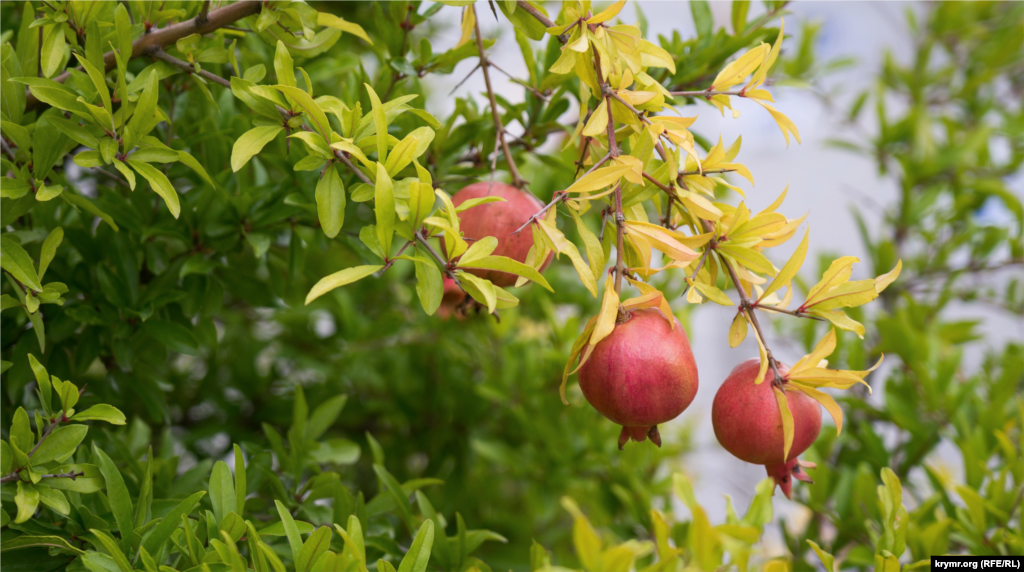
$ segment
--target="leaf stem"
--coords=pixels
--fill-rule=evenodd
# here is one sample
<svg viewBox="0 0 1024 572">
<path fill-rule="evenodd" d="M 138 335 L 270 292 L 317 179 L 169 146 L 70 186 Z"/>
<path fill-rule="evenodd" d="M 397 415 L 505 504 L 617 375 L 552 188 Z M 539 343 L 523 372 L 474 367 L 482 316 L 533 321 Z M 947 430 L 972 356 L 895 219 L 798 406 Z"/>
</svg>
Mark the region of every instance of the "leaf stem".
<svg viewBox="0 0 1024 572">
<path fill-rule="evenodd" d="M 545 214 L 551 208 L 560 202 L 567 200 L 567 196 L 563 190 L 555 193 L 554 198 L 538 212 L 533 215 L 520 227 L 509 236 L 513 236 L 522 231 Z M 585 177 L 605 163 L 611 158 L 611 154 L 606 154 L 603 158 L 592 166 L 583 176 Z"/>
<path fill-rule="evenodd" d="M 415 240 L 427 250 L 441 265 L 444 271 L 454 282 L 461 289 L 465 290 L 462 285 L 460 280 L 455 275 L 449 266 L 448 262 L 427 242 L 422 230 L 415 232 Z"/>
<path fill-rule="evenodd" d="M 43 479 L 50 478 L 69 478 L 73 480 L 78 477 L 84 475 L 84 471 L 71 471 L 67 473 L 45 474 L 39 477 Z M 0 478 L 0 483 L 16 482 L 16 481 L 20 480 L 19 473 L 14 473 Z"/>
</svg>

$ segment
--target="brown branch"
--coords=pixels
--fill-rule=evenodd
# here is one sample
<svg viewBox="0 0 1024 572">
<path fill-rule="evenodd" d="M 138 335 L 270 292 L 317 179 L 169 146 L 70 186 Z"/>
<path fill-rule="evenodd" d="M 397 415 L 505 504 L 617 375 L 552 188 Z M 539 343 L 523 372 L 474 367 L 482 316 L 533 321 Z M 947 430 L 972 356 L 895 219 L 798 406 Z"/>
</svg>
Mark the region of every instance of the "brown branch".
<svg viewBox="0 0 1024 572">
<path fill-rule="evenodd" d="M 539 211 L 533 215 L 520 227 L 509 236 L 517 234 L 544 215 L 547 211 L 558 203 L 566 201 L 568 196 L 564 191 L 558 191 L 552 200 Z M 583 176 L 585 177 L 598 168 L 611 158 L 611 154 L 607 154 L 599 161 L 592 166 Z"/>
<path fill-rule="evenodd" d="M 614 286 L 616 293 L 621 293 L 622 278 L 625 272 L 624 257 L 624 242 L 625 220 L 623 209 L 621 191 L 621 183 L 617 183 L 613 193 L 613 201 L 616 230 L 616 257 Z M 618 97 L 605 82 L 601 68 L 601 58 L 595 46 L 593 51 L 596 76 L 603 93 L 607 114 L 607 134 L 609 149 L 608 155 L 613 159 L 617 158 L 620 153 L 615 133 L 615 124 L 612 109 L 611 96 Z M 623 319 L 625 311 L 619 306 L 619 318 Z"/>
<path fill-rule="evenodd" d="M 724 91 L 703 90 L 699 91 L 669 91 L 670 95 L 674 96 L 691 97 L 705 97 L 709 99 L 714 96 L 721 95 L 745 97 L 745 93 L 743 90 L 733 91 Z"/>
<path fill-rule="evenodd" d="M 196 71 L 193 65 L 185 61 L 174 57 L 164 51 L 162 47 L 155 47 L 150 49 L 145 55 L 157 60 L 163 61 L 179 68 L 189 74 L 196 74 L 203 78 L 230 89 L 231 85 L 230 81 L 224 78 L 205 70 Z"/>
<path fill-rule="evenodd" d="M 67 473 L 47 474 L 42 475 L 39 477 L 44 479 L 48 478 L 69 478 L 73 480 L 80 476 L 84 476 L 84 471 L 72 471 Z M 0 478 L 0 483 L 16 482 L 20 479 L 19 475 L 16 473 Z"/>
<path fill-rule="evenodd" d="M 133 42 L 131 59 L 145 55 L 154 48 L 161 49 L 166 46 L 173 44 L 178 40 L 192 34 L 206 34 L 258 12 L 263 3 L 255 0 L 244 0 L 209 12 L 204 20 L 200 21 L 199 16 L 195 18 L 153 30 Z M 26 95 L 26 111 L 35 110 L 47 104 L 37 100 L 29 91 Z M 115 51 L 104 53 L 105 72 L 113 69 L 116 65 Z M 66 71 L 53 79 L 61 84 L 71 76 L 70 71 Z"/>
<path fill-rule="evenodd" d="M 740 305 L 740 311 L 744 311 L 747 315 L 751 324 L 756 332 L 765 351 L 770 366 L 774 374 L 774 384 L 779 385 L 784 382 L 778 367 L 778 363 L 769 347 L 765 336 L 754 311 L 754 306 L 745 290 L 737 273 L 730 263 L 724 257 L 720 257 L 720 261 L 727 271 L 741 300 Z M 715 230 L 713 225 L 708 221 L 702 219 L 701 221 L 707 231 L 711 232 Z"/>
<path fill-rule="evenodd" d="M 488 70 L 490 63 L 485 52 L 478 18 L 474 6 L 468 6 L 467 10 L 473 10 L 476 43 L 479 55 L 479 65 L 482 70 L 491 107 L 492 117 L 500 144 L 510 171 L 513 186 L 521 189 L 525 186 L 526 182 L 521 176 L 516 165 L 505 137 L 506 131 L 501 119 L 499 110 Z"/>
<path fill-rule="evenodd" d="M 556 26 L 554 22 L 525 0 L 517 0 L 517 9 L 522 10 L 530 15 L 541 23 L 546 28 L 550 28 Z M 564 44 L 568 41 L 568 37 L 565 33 L 557 37 L 560 43 Z"/>
<path fill-rule="evenodd" d="M 12 162 L 16 162 L 16 157 L 14 152 L 8 144 L 6 140 L 0 137 L 0 147 L 2 147 L 3 152 L 7 155 Z"/>
<path fill-rule="evenodd" d="M 427 241 L 427 239 L 422 230 L 416 232 L 414 236 L 416 241 L 426 249 L 442 266 L 443 270 L 454 282 L 461 289 L 465 290 L 462 285 L 460 280 L 455 276 L 454 272 L 449 266 L 448 261 L 443 258 Z"/>
<path fill-rule="evenodd" d="M 380 274 L 382 274 L 388 270 L 394 263 L 405 251 L 415 241 L 407 241 L 400 249 L 395 256 L 387 260 L 385 266 L 381 269 Z"/>
<path fill-rule="evenodd" d="M 789 315 L 800 318 L 804 318 L 819 321 L 827 321 L 825 319 L 802 312 L 793 310 L 789 310 L 772 306 L 766 306 L 760 305 L 760 301 L 754 303 L 753 307 L 756 309 L 773 313 L 780 313 Z"/>
</svg>

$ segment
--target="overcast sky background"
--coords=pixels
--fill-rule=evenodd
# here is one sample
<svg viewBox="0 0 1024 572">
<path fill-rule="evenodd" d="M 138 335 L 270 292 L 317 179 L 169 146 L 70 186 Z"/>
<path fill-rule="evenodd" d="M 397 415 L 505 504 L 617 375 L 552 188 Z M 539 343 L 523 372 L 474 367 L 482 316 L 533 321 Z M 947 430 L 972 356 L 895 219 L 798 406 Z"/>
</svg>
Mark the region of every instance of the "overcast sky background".
<svg viewBox="0 0 1024 572">
<path fill-rule="evenodd" d="M 793 217 L 807 212 L 811 233 L 809 263 L 821 252 L 858 256 L 867 261 L 849 207 L 856 206 L 876 222 L 881 212 L 878 205 L 888 205 L 897 194 L 894 180 L 878 178 L 874 161 L 825 145 L 827 139 L 853 136 L 819 98 L 806 89 L 772 87 L 778 108 L 797 124 L 804 143 L 786 146 L 783 135 L 768 113 L 752 102 L 733 99 L 742 114 L 739 119 L 724 118 L 708 104 L 681 109 L 684 115 L 700 114 L 692 129 L 713 140 L 720 133 L 727 144 L 743 134 L 743 147 L 737 160 L 751 168 L 757 185 L 752 189 L 744 182 L 749 207 L 755 212 L 771 203 L 788 184 L 788 199 L 781 210 Z M 758 354 L 752 337 L 737 349 L 730 349 L 725 338 L 735 310 L 708 303 L 694 314 L 690 336 L 700 372 L 701 386 L 695 401 L 678 421 L 696 423 L 695 452 L 681 460 L 681 468 L 694 477 L 700 501 L 715 523 L 724 519 L 724 495 L 731 495 L 740 513 L 746 510 L 755 484 L 765 476 L 764 468 L 738 461 L 718 446 L 710 422 L 710 406 L 718 386 L 735 364 Z M 824 78 L 825 91 L 840 91 L 841 110 L 846 108 L 844 94 L 855 94 L 871 84 L 887 50 L 900 61 L 907 61 L 912 48 L 905 25 L 907 10 L 921 13 L 921 4 L 910 2 L 829 2 L 801 1 L 791 4 L 785 30 L 795 36 L 784 44 L 784 49 L 795 50 L 803 22 L 819 21 L 823 24 L 815 49 L 819 61 L 851 56 L 857 57 L 857 65 Z M 639 2 L 649 24 L 648 38 L 678 30 L 685 37 L 692 37 L 695 31 L 688 3 L 675 0 Z M 497 24 L 488 9 L 478 8 L 484 37 L 499 37 L 489 56 L 512 75 L 526 77 L 526 70 L 507 21 Z M 451 85 L 463 78 L 477 62 L 475 58 L 464 61 L 450 77 L 434 78 L 426 108 L 444 116 L 454 108 L 454 97 L 447 95 Z M 998 340 L 1024 339 L 1024 325 L 1005 317 L 992 315 L 987 331 Z M 435 39 L 435 53 L 458 41 L 458 8 L 442 9 L 456 24 Z M 780 493 L 776 495 L 776 516 L 785 515 L 789 521 L 805 518 L 799 505 L 787 501 Z M 453 95 L 474 94 L 483 106 L 486 99 L 482 75 L 478 72 Z M 803 355 L 799 348 L 774 335 L 773 350 L 790 364 Z M 497 72 L 491 77 L 498 92 L 511 99 L 523 98 L 523 91 Z M 717 26 L 730 26 L 730 1 L 711 2 Z M 786 258 L 799 241 L 795 240 L 772 253 L 778 265 Z M 958 460 L 949 449 L 937 460 L 959 473 Z M 627 5 L 620 16 L 625 23 L 635 23 L 635 7 Z M 769 550 L 781 550 L 781 538 L 770 527 Z M 869 263 L 857 264 L 853 279 L 868 278 Z M 764 11 L 760 3 L 752 4 L 750 20 Z M 862 124 L 869 134 L 874 128 L 867 116 Z"/>
</svg>

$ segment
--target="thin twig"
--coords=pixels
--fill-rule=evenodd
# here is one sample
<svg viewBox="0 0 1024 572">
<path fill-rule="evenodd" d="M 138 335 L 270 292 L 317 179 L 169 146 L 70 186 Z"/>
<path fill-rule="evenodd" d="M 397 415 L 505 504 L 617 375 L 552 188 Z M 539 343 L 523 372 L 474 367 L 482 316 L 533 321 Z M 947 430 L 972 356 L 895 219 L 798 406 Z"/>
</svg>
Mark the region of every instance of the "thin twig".
<svg viewBox="0 0 1024 572">
<path fill-rule="evenodd" d="M 460 280 L 455 276 L 454 271 L 450 268 L 448 263 L 429 243 L 422 230 L 415 233 L 415 240 L 427 250 L 441 265 L 444 271 L 454 282 L 461 289 L 465 290 L 462 285 Z"/>
<path fill-rule="evenodd" d="M 207 22 L 209 18 L 210 0 L 203 0 L 201 8 L 199 13 L 196 17 L 195 20 L 197 26 L 201 26 Z"/>
<path fill-rule="evenodd" d="M 714 96 L 720 95 L 746 97 L 743 90 L 731 91 L 700 90 L 702 91 L 669 91 L 670 95 L 674 96 L 691 97 L 705 97 L 709 99 Z"/>
<path fill-rule="evenodd" d="M 517 9 L 522 10 L 530 15 L 541 23 L 546 28 L 550 28 L 556 25 L 553 21 L 542 13 L 537 9 L 524 0 L 517 0 Z M 568 36 L 564 33 L 557 37 L 560 43 L 565 44 L 568 40 Z"/>
<path fill-rule="evenodd" d="M 623 209 L 621 191 L 621 183 L 617 183 L 613 192 L 613 201 L 616 231 L 616 257 L 614 286 L 616 293 L 621 293 L 622 279 L 625 270 L 624 259 L 624 242 L 625 220 Z M 608 154 L 613 160 L 619 156 L 620 152 L 615 133 L 615 124 L 611 101 L 612 96 L 618 97 L 605 82 L 601 68 L 601 58 L 595 46 L 593 50 L 595 69 L 598 82 L 603 92 L 607 114 L 607 134 L 609 150 Z M 624 310 L 619 305 L 619 315 L 620 319 L 624 317 Z"/>
<path fill-rule="evenodd" d="M 728 273 L 741 300 L 740 306 L 740 310 L 746 313 L 752 326 L 757 333 L 761 344 L 765 351 L 768 362 L 774 374 L 774 384 L 779 385 L 784 382 L 779 370 L 777 361 L 768 346 L 767 341 L 753 308 L 755 307 L 751 302 L 747 293 L 744 289 L 737 273 L 729 261 L 720 256 L 720 261 Z M 702 219 L 702 223 L 707 231 L 711 232 L 715 230 L 712 224 L 708 221 Z"/>
<path fill-rule="evenodd" d="M 827 321 L 825 319 L 802 312 L 780 308 L 773 306 L 769 306 L 761 305 L 759 300 L 753 307 L 756 309 L 773 313 L 780 313 L 789 315 L 800 318 L 804 318 L 819 321 Z"/>
<path fill-rule="evenodd" d="M 479 55 L 479 64 L 483 73 L 491 108 L 492 116 L 498 136 L 512 179 L 512 185 L 521 189 L 525 186 L 526 181 L 520 175 L 505 137 L 506 131 L 501 119 L 498 106 L 492 85 L 488 68 L 490 64 L 485 52 L 478 18 L 473 5 L 466 8 L 473 11 L 476 42 Z"/>
<path fill-rule="evenodd" d="M 205 70 L 196 71 L 194 65 L 174 57 L 164 51 L 162 47 L 153 47 L 145 54 L 155 59 L 166 62 L 190 74 L 194 74 L 225 87 L 230 89 L 231 85 L 230 81 L 224 78 Z"/>
<path fill-rule="evenodd" d="M 0 137 L 0 146 L 5 154 L 9 157 L 12 162 L 16 162 L 16 158 L 15 154 L 12 149 L 8 144 L 6 140 Z"/>
<path fill-rule="evenodd" d="M 544 215 L 547 211 L 558 203 L 567 200 L 568 195 L 563 191 L 558 191 L 552 200 L 539 211 L 533 215 L 520 227 L 509 236 L 517 234 Z M 606 154 L 603 158 L 592 166 L 583 176 L 585 177 L 598 168 L 611 158 L 611 154 Z"/>
<path fill-rule="evenodd" d="M 80 476 L 84 476 L 84 471 L 72 471 L 67 473 L 47 474 L 42 475 L 39 477 L 43 479 L 52 478 L 69 478 L 73 480 Z M 0 478 L 0 483 L 16 482 L 21 479 L 16 472 L 15 474 L 10 475 Z"/>
<path fill-rule="evenodd" d="M 407 241 L 400 249 L 395 256 L 390 258 L 385 265 L 380 271 L 379 273 L 382 274 L 388 270 L 394 263 L 405 251 L 415 241 Z"/>
</svg>

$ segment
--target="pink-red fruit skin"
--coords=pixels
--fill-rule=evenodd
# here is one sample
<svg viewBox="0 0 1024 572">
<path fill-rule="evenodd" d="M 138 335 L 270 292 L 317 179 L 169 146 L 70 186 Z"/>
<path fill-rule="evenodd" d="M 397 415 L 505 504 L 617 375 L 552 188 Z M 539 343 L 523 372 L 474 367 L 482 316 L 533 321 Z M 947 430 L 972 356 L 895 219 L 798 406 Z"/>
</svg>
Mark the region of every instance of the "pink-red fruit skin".
<svg viewBox="0 0 1024 572">
<path fill-rule="evenodd" d="M 447 319 L 454 315 L 458 320 L 463 318 L 458 312 L 459 307 L 465 299 L 466 295 L 465 291 L 449 277 L 445 276 L 443 279 L 443 295 L 442 300 L 437 312 L 438 318 Z"/>
<path fill-rule="evenodd" d="M 818 402 L 799 391 L 785 391 L 786 399 L 794 420 L 794 438 L 788 457 L 784 459 L 784 437 L 781 413 L 772 386 L 774 372 L 769 368 L 762 383 L 755 385 L 760 363 L 758 359 L 750 359 L 736 366 L 716 393 L 712 408 L 712 420 L 715 434 L 720 444 L 733 455 L 749 463 L 765 465 L 768 472 L 789 496 L 792 483 L 788 477 L 793 475 L 797 457 L 813 444 L 821 430 L 821 409 Z M 788 367 L 779 364 L 780 375 L 788 374 Z"/>
<path fill-rule="evenodd" d="M 451 199 L 456 208 L 467 200 L 492 196 L 504 198 L 505 202 L 494 202 L 474 206 L 460 213 L 460 229 L 466 239 L 480 239 L 491 236 L 498 240 L 498 246 L 491 255 L 507 257 L 524 263 L 533 244 L 533 235 L 530 227 L 517 234 L 511 235 L 516 231 L 544 206 L 538 199 L 531 194 L 504 183 L 487 181 L 472 184 L 457 192 Z M 470 270 L 473 274 L 488 280 L 501 287 L 514 286 L 518 276 L 504 272 L 489 270 Z M 550 253 L 540 270 L 544 270 L 553 258 Z"/>
<path fill-rule="evenodd" d="M 698 371 L 685 330 L 678 320 L 673 317 L 675 328 L 671 328 L 664 315 L 658 309 L 644 309 L 631 312 L 627 321 L 616 325 L 612 333 L 599 342 L 578 373 L 580 387 L 588 402 L 608 419 L 623 426 L 619 444 L 620 449 L 628 439 L 642 441 L 647 437 L 660 446 L 657 425 L 675 418 L 690 405 L 698 389 Z"/>
</svg>

